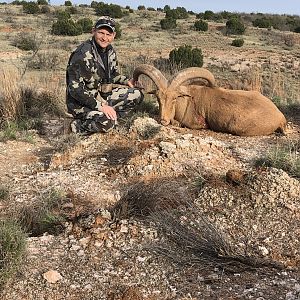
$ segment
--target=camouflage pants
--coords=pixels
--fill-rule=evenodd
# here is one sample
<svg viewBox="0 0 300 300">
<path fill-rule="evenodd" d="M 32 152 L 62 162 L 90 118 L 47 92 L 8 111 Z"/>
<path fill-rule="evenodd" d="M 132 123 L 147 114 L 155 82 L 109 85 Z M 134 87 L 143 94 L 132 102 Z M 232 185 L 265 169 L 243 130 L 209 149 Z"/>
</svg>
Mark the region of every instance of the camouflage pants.
<svg viewBox="0 0 300 300">
<path fill-rule="evenodd" d="M 108 132 L 116 126 L 116 121 L 107 118 L 103 112 L 91 110 L 85 107 L 79 110 L 74 110 L 75 116 L 75 120 L 71 124 L 71 128 L 72 132 L 76 133 L 85 134 L 90 134 L 98 132 Z M 122 118 L 135 108 L 137 105 L 141 103 L 143 99 L 143 95 L 140 90 L 136 88 L 130 88 L 124 87 L 113 89 L 110 95 L 108 95 L 106 100 L 108 105 L 113 107 L 115 109 L 118 118 Z"/>
</svg>

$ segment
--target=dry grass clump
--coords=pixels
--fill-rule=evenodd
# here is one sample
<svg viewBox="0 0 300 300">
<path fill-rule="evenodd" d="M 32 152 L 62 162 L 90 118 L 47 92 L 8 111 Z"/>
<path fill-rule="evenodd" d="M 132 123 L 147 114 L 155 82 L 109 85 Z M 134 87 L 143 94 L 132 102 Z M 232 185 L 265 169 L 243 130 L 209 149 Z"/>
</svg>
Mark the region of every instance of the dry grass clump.
<svg viewBox="0 0 300 300">
<path fill-rule="evenodd" d="M 28 67 L 32 69 L 41 70 L 55 70 L 59 69 L 63 59 L 62 56 L 61 51 L 39 51 L 32 59 L 28 61 Z"/>
<path fill-rule="evenodd" d="M 19 84 L 20 76 L 19 71 L 15 68 L 0 69 L 0 121 L 8 121 L 15 120 L 21 116 L 23 112 L 24 108 L 24 104 L 22 100 L 22 96 Z"/>
<path fill-rule="evenodd" d="M 204 216 L 197 206 L 193 204 L 190 204 L 184 208 L 169 210 L 160 210 L 150 215 L 150 219 L 163 237 L 158 244 L 153 246 L 153 250 L 159 254 L 165 256 L 177 264 L 202 268 L 210 267 L 214 268 L 216 267 L 225 272 L 238 272 L 252 270 L 256 268 L 267 267 L 281 268 L 280 264 L 262 258 L 251 257 L 246 253 L 242 253 L 238 246 L 237 237 L 234 239 L 224 234 L 221 229 L 217 228 L 209 219 Z"/>
<path fill-rule="evenodd" d="M 0 220 L 0 288 L 7 282 L 16 271 L 19 268 L 21 260 L 24 254 L 26 245 L 26 236 L 20 226 L 15 222 L 8 220 Z"/>
<path fill-rule="evenodd" d="M 54 189 L 50 189 L 41 193 L 35 200 L 32 204 L 25 206 L 21 207 L 17 212 L 12 212 L 12 219 L 16 219 L 24 230 L 25 231 L 32 236 L 38 236 L 46 232 L 53 234 L 57 234 L 63 230 L 63 223 L 67 216 L 67 212 L 64 208 L 64 204 L 68 202 L 66 195 L 60 191 Z"/>
<path fill-rule="evenodd" d="M 142 181 L 134 183 L 115 206 L 113 207 L 112 212 L 116 218 L 126 218 L 134 216 L 139 217 L 143 217 L 147 216 L 151 213 L 160 210 L 164 210 L 172 208 L 176 208 L 182 205 L 186 205 L 191 201 L 191 197 L 188 191 L 188 188 L 186 180 L 182 178 L 171 178 L 168 177 L 164 178 L 154 179 L 147 181 Z"/>
<path fill-rule="evenodd" d="M 23 86 L 21 90 L 22 94 L 22 98 L 24 109 L 24 116 L 35 118 L 40 118 L 45 115 L 52 116 L 64 116 L 65 112 L 64 106 L 61 98 L 60 100 L 59 95 L 55 94 L 54 91 L 43 89 L 37 89 L 33 86 Z"/>
<path fill-rule="evenodd" d="M 267 153 L 266 155 L 259 158 L 254 162 L 257 167 L 263 166 L 261 167 L 272 167 L 286 171 L 290 175 L 294 177 L 300 178 L 300 157 L 299 153 L 300 149 L 300 142 L 297 140 L 289 140 L 285 145 L 278 144 Z"/>
</svg>

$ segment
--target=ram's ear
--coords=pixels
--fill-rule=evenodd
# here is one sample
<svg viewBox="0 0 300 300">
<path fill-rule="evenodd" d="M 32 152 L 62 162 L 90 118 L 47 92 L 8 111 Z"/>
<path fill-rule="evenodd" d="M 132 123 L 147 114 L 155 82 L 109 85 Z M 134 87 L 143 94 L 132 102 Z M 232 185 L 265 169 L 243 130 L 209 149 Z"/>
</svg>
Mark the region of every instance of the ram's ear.
<svg viewBox="0 0 300 300">
<path fill-rule="evenodd" d="M 177 88 L 179 95 L 179 96 L 184 97 L 182 96 L 187 96 L 191 97 L 190 89 L 186 86 L 181 86 Z"/>
</svg>

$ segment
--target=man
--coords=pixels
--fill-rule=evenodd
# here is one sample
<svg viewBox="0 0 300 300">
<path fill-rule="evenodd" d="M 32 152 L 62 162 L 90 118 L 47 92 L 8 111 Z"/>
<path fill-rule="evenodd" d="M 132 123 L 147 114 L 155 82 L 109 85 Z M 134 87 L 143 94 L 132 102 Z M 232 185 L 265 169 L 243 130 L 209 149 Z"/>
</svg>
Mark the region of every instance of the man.
<svg viewBox="0 0 300 300">
<path fill-rule="evenodd" d="M 82 134 L 89 134 L 97 132 L 107 132 L 114 128 L 117 123 L 117 118 L 124 116 L 143 100 L 143 95 L 138 88 L 140 83 L 119 74 L 116 53 L 111 45 L 116 35 L 115 22 L 113 19 L 107 16 L 101 16 L 92 29 L 92 37 L 88 40 L 82 43 L 71 55 L 68 63 L 66 76 L 67 92 L 67 104 L 68 112 L 73 115 L 74 120 L 71 124 L 71 128 L 72 132 Z M 121 84 L 126 86 L 113 89 L 111 84 Z"/>
</svg>

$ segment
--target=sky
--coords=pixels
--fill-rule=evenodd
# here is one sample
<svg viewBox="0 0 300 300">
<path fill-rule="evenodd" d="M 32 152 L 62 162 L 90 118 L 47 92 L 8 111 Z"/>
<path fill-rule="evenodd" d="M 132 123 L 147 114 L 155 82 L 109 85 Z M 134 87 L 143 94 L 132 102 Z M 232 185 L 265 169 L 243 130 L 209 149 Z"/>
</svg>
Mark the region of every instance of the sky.
<svg viewBox="0 0 300 300">
<path fill-rule="evenodd" d="M 187 10 L 191 10 L 197 13 L 207 10 L 211 10 L 215 12 L 225 11 L 234 12 L 244 12 L 248 13 L 255 12 L 281 14 L 300 15 L 300 0 L 183 0 L 174 0 L 170 1 L 158 0 L 112 0 L 108 1 L 102 0 L 97 0 L 97 2 L 111 3 L 120 5 L 124 7 L 128 5 L 135 10 L 139 5 L 143 5 L 146 7 L 152 7 L 156 9 L 158 7 L 162 8 L 166 5 L 168 5 L 172 8 L 180 7 L 184 6 Z M 74 4 L 90 4 L 92 1 L 80 0 L 70 0 Z M 64 3 L 64 0 L 50 0 L 51 5 L 60 5 Z"/>
</svg>

